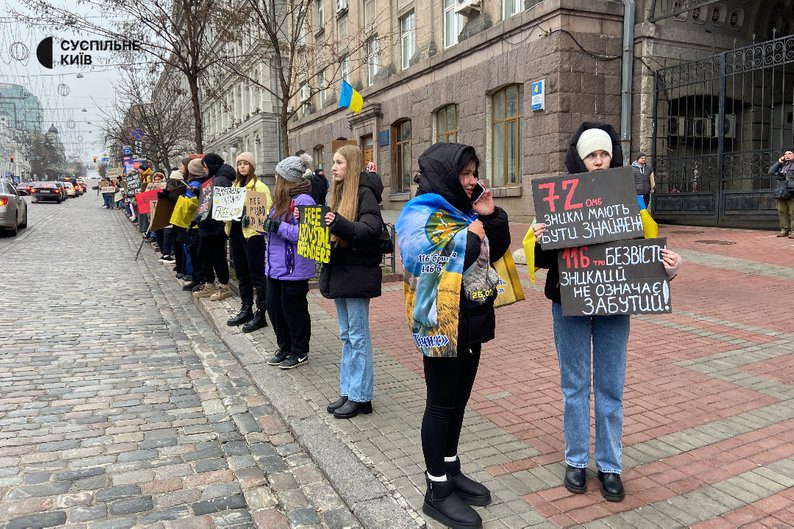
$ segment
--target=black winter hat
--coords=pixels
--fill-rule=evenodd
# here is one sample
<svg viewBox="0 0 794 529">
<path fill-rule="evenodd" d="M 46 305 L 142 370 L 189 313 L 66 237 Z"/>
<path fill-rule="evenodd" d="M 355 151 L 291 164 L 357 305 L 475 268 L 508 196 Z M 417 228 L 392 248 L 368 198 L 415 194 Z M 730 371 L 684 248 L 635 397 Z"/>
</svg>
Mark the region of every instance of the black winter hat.
<svg viewBox="0 0 794 529">
<path fill-rule="evenodd" d="M 209 175 L 214 176 L 217 172 L 220 167 L 224 164 L 224 159 L 219 155 L 214 153 L 210 153 L 203 156 L 202 162 L 207 166 Z"/>
</svg>

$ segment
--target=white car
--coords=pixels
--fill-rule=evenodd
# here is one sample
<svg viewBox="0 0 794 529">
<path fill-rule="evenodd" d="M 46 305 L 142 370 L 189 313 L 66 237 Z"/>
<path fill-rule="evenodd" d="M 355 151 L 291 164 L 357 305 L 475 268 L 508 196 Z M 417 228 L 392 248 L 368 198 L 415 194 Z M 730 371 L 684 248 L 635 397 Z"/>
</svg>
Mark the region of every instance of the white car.
<svg viewBox="0 0 794 529">
<path fill-rule="evenodd" d="M 77 196 L 76 191 L 72 183 L 68 182 L 62 182 L 62 184 L 66 190 L 67 196 L 73 198 Z"/>
</svg>

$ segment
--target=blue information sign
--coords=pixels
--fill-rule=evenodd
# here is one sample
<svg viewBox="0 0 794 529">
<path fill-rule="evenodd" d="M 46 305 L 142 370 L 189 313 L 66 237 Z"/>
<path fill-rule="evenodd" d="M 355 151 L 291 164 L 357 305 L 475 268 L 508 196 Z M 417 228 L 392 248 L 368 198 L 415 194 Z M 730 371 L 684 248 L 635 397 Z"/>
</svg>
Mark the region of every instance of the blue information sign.
<svg viewBox="0 0 794 529">
<path fill-rule="evenodd" d="M 537 111 L 545 109 L 545 80 L 538 81 L 532 82 L 531 87 L 531 96 L 532 110 Z"/>
</svg>

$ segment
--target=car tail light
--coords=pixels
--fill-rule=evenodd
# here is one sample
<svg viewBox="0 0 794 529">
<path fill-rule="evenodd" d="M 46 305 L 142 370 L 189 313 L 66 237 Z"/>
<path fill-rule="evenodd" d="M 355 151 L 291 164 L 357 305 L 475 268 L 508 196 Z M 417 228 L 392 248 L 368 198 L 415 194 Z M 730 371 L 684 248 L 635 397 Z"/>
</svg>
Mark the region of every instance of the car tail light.
<svg viewBox="0 0 794 529">
<path fill-rule="evenodd" d="M 0 206 L 4 206 L 8 204 L 8 198 L 6 197 L 0 197 Z"/>
</svg>

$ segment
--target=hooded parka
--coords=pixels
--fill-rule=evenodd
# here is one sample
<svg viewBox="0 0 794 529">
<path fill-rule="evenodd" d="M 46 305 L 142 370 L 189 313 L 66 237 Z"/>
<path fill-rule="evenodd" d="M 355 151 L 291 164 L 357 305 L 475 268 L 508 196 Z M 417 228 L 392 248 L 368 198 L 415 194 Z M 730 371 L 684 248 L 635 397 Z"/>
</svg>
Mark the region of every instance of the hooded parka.
<svg viewBox="0 0 794 529">
<path fill-rule="evenodd" d="M 236 175 L 235 169 L 229 165 L 224 163 L 223 158 L 216 154 L 208 154 L 202 159 L 208 168 L 208 172 L 207 176 L 194 178 L 203 184 L 207 179 L 212 178 L 213 182 L 213 187 L 231 187 Z M 203 237 L 208 236 L 225 234 L 225 223 L 212 219 L 212 209 L 211 205 L 206 220 L 198 222 L 199 236 Z"/>
</svg>

